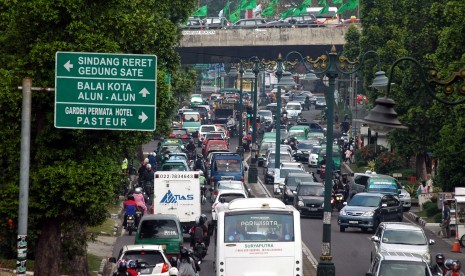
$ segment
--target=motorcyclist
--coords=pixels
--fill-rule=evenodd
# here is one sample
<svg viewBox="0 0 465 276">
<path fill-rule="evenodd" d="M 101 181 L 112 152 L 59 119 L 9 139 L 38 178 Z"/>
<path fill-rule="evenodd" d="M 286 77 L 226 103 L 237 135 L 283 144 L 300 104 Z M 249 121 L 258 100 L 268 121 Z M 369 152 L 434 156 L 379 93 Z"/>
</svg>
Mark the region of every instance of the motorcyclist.
<svg viewBox="0 0 465 276">
<path fill-rule="evenodd" d="M 461 264 L 459 260 L 451 260 L 451 261 L 449 264 L 445 263 L 446 268 L 448 268 L 448 271 L 443 275 L 448 276 L 465 276 L 465 274 L 464 273 L 460 271 L 461 267 Z"/>
<path fill-rule="evenodd" d="M 192 248 L 194 248 L 197 242 L 203 242 L 208 249 L 209 244 L 208 233 L 208 228 L 205 224 L 207 220 L 207 218 L 205 214 L 200 215 L 202 216 L 196 218 L 196 223 L 189 231 L 191 238 L 190 244 Z"/>
<path fill-rule="evenodd" d="M 138 206 L 134 199 L 134 196 L 131 194 L 130 193 L 127 197 L 127 199 L 123 204 L 125 211 L 124 219 L 123 222 L 123 226 L 125 230 L 127 226 L 127 217 L 130 216 L 134 216 L 135 220 L 135 225 L 138 225 L 138 220 L 136 215 L 137 207 Z"/>
<path fill-rule="evenodd" d="M 434 275 L 443 275 L 446 273 L 447 269 L 444 264 L 445 262 L 445 258 L 444 254 L 440 253 L 439 253 L 435 256 L 436 262 L 436 263 L 432 268 L 431 270 Z"/>
<path fill-rule="evenodd" d="M 197 160 L 195 162 L 195 170 L 200 170 L 204 172 L 204 174 L 206 170 L 205 165 L 203 158 L 203 155 L 199 153 L 198 155 L 197 153 Z"/>
<path fill-rule="evenodd" d="M 136 276 L 138 275 L 137 268 L 137 261 L 133 260 L 128 260 L 127 263 L 127 272 L 132 276 Z"/>
<path fill-rule="evenodd" d="M 142 215 L 146 214 L 147 209 L 144 196 L 142 193 L 142 189 L 141 187 L 137 187 L 133 196 L 135 201 L 140 208 L 142 208 L 143 212 Z"/>
<path fill-rule="evenodd" d="M 155 152 L 151 152 L 148 157 L 149 160 L 149 164 L 153 167 L 151 168 L 155 168 L 156 164 L 156 154 Z"/>
<path fill-rule="evenodd" d="M 349 194 L 350 186 L 349 182 L 348 175 L 347 173 L 343 173 L 342 176 L 341 182 L 344 187 L 344 199 L 346 202 Z"/>
<path fill-rule="evenodd" d="M 186 149 L 189 153 L 189 151 L 195 151 L 196 149 L 196 147 L 194 143 L 194 139 L 191 138 L 189 141 L 187 147 L 186 145 Z"/>
<path fill-rule="evenodd" d="M 146 167 L 146 171 L 144 172 L 143 179 L 142 178 L 145 191 L 149 194 L 152 194 L 153 191 L 154 173 L 150 164 L 147 164 Z"/>
</svg>

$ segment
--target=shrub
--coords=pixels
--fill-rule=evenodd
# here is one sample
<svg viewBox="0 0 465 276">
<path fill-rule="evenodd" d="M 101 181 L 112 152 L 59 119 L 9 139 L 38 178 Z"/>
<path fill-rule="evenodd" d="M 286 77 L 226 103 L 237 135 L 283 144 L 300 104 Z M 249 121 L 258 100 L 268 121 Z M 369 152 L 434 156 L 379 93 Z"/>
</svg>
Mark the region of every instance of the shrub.
<svg viewBox="0 0 465 276">
<path fill-rule="evenodd" d="M 391 152 L 383 151 L 376 157 L 375 161 L 376 163 L 375 168 L 377 173 L 385 174 L 389 174 L 398 170 L 402 168 L 403 166 L 403 161 L 401 157 L 396 153 L 395 152 Z"/>
<path fill-rule="evenodd" d="M 428 217 L 434 217 L 436 214 L 442 212 L 436 207 L 438 206 L 434 203 L 430 201 L 423 203 L 423 209 L 424 209 L 427 216 Z"/>
<path fill-rule="evenodd" d="M 367 162 L 370 160 L 371 160 L 375 159 L 376 155 L 375 150 L 375 148 L 373 144 L 369 144 L 361 148 L 360 149 L 361 156 L 364 161 Z"/>
<path fill-rule="evenodd" d="M 434 217 L 434 222 L 439 223 L 443 222 L 442 221 L 442 212 L 437 213 L 436 215 L 434 215 L 433 219 Z"/>
</svg>

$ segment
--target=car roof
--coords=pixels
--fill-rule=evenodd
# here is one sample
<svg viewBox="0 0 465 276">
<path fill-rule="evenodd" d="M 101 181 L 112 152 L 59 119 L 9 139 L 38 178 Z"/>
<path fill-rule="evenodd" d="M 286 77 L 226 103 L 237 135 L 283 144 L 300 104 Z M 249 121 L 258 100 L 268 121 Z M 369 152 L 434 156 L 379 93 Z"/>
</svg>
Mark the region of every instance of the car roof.
<svg viewBox="0 0 465 276">
<path fill-rule="evenodd" d="M 288 178 L 291 177 L 302 177 L 313 176 L 310 173 L 306 172 L 299 173 L 295 173 L 291 172 L 292 173 L 288 173 L 286 177 Z"/>
<path fill-rule="evenodd" d="M 166 164 L 171 163 L 169 164 L 176 163 L 182 163 L 186 165 L 187 165 L 186 161 L 181 159 L 177 159 L 175 160 L 166 160 L 163 164 L 163 165 Z"/>
<path fill-rule="evenodd" d="M 316 182 L 302 182 L 297 185 L 306 186 L 315 186 L 319 187 L 324 188 L 322 183 Z"/>
<path fill-rule="evenodd" d="M 128 251 L 141 250 L 147 250 L 158 251 L 163 252 L 163 249 L 161 245 L 157 245 L 139 244 L 135 244 L 131 245 L 125 245 L 123 246 L 123 250 L 124 252 Z"/>
<path fill-rule="evenodd" d="M 425 262 L 424 258 L 419 254 L 415 253 L 403 252 L 380 252 L 376 254 L 384 260 L 389 261 L 397 260 L 402 261 L 408 261 Z"/>
<path fill-rule="evenodd" d="M 220 183 L 224 183 L 239 184 L 243 184 L 243 182 L 238 180 L 220 180 L 218 181 L 219 185 Z"/>
<path fill-rule="evenodd" d="M 384 225 L 384 228 L 387 229 L 406 230 L 416 230 L 421 229 L 422 231 L 422 227 L 419 226 L 411 223 L 403 222 L 382 222 L 382 225 Z"/>
<path fill-rule="evenodd" d="M 141 221 L 146 220 L 166 220 L 170 219 L 174 220 L 179 221 L 179 219 L 176 215 L 172 214 L 147 214 L 143 216 L 142 215 Z"/>
<path fill-rule="evenodd" d="M 375 193 L 369 192 L 371 193 L 364 192 L 360 192 L 362 193 L 358 193 L 354 195 L 354 197 L 357 196 L 371 196 L 376 197 L 374 196 L 381 197 L 382 197 L 386 195 L 386 194 L 379 193 Z"/>
<path fill-rule="evenodd" d="M 247 197 L 246 193 L 242 190 L 223 189 L 219 189 L 218 192 L 217 198 L 219 198 L 220 195 L 225 194 L 239 194 L 244 195 L 247 199 Z"/>
</svg>

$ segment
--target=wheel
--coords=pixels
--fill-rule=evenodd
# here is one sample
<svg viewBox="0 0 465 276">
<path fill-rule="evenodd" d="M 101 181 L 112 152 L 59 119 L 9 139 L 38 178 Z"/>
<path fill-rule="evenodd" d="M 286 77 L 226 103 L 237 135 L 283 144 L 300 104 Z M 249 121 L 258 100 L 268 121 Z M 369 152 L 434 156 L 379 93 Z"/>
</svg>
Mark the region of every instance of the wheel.
<svg viewBox="0 0 465 276">
<path fill-rule="evenodd" d="M 366 233 L 367 231 L 368 233 L 368 228 L 361 228 L 362 232 Z"/>
<path fill-rule="evenodd" d="M 340 226 L 340 232 L 345 232 L 346 227 L 342 226 Z"/>
<path fill-rule="evenodd" d="M 128 231 L 128 235 L 131 236 L 132 235 L 132 231 L 133 231 L 132 227 L 129 227 Z"/>
<path fill-rule="evenodd" d="M 465 235 L 462 235 L 459 241 L 461 247 L 465 247 Z"/>
</svg>

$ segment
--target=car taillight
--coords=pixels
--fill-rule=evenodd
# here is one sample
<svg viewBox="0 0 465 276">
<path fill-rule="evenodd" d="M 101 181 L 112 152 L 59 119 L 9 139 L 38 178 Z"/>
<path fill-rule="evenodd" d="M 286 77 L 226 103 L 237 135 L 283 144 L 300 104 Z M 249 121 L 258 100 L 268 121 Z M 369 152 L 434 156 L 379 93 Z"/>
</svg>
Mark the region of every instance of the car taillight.
<svg viewBox="0 0 465 276">
<path fill-rule="evenodd" d="M 183 139 L 187 139 L 189 137 L 186 135 L 182 135 L 181 138 Z"/>
<path fill-rule="evenodd" d="M 218 195 L 218 191 L 214 191 L 214 195 Z"/>
<path fill-rule="evenodd" d="M 175 134 L 169 134 L 169 138 L 174 138 L 175 136 Z"/>
<path fill-rule="evenodd" d="M 168 263 L 164 263 L 162 267 L 162 271 L 161 272 L 163 273 L 168 272 L 169 268 L 169 264 Z"/>
</svg>

